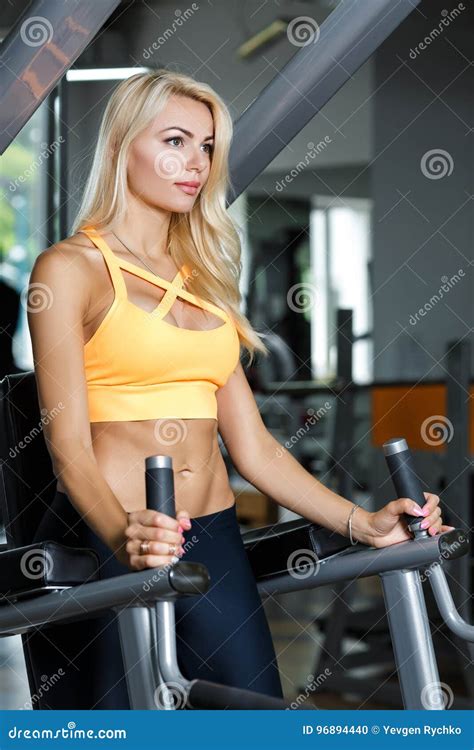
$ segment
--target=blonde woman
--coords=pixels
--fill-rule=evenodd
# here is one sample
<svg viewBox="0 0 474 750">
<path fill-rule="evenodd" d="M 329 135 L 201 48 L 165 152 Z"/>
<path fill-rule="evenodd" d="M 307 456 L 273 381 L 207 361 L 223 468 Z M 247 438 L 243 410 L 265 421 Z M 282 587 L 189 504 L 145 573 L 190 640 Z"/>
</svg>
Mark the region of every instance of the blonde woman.
<svg viewBox="0 0 474 750">
<path fill-rule="evenodd" d="M 225 208 L 232 121 L 224 102 L 208 85 L 181 74 L 163 69 L 134 75 L 116 86 L 103 115 L 91 171 L 71 236 L 43 251 L 36 260 L 30 280 L 31 300 L 39 287 L 49 304 L 31 305 L 28 316 L 41 409 L 57 414 L 44 429 L 57 481 L 57 493 L 35 537 L 96 549 L 100 557 L 102 578 L 168 564 L 181 556 L 207 564 L 212 582 L 208 594 L 179 601 L 176 607 L 179 662 L 184 676 L 215 681 L 282 697 L 282 688 L 268 624 L 240 536 L 233 495 L 218 442 L 218 431 L 238 472 L 279 504 L 345 535 L 353 504 L 318 483 L 266 430 L 240 362 L 241 350 L 267 352 L 260 336 L 240 311 L 239 277 L 241 270 L 239 236 Z M 41 676 L 63 670 L 62 676 L 35 705 L 40 708 L 129 708 L 115 614 L 46 629 L 26 639 L 32 688 L 40 684 Z M 398 499 L 374 514 L 359 508 L 352 516 L 354 538 L 381 547 L 409 538 L 401 513 L 421 514 L 409 499 Z M 154 454 L 170 454 L 173 462 L 177 519 L 145 509 L 144 458 Z M 426 524 L 433 535 L 442 529 L 438 496 L 427 494 Z"/>
</svg>

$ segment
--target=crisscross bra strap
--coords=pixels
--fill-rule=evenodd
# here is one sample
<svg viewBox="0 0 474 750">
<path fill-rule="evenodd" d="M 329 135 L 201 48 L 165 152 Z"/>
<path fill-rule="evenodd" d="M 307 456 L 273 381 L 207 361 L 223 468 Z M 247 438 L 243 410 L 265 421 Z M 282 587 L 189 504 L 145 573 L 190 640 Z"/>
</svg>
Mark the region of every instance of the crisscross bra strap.
<svg viewBox="0 0 474 750">
<path fill-rule="evenodd" d="M 117 297 L 124 300 L 127 299 L 127 288 L 125 282 L 118 260 L 107 244 L 96 230 L 92 227 L 86 227 L 81 229 L 97 247 L 101 250 L 108 268 Z"/>
</svg>

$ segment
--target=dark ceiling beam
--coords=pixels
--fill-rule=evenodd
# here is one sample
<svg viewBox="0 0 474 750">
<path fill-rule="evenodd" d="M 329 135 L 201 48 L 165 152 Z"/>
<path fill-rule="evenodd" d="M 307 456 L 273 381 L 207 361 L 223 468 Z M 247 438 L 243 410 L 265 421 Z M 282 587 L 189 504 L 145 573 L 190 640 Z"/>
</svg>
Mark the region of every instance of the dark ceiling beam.
<svg viewBox="0 0 474 750">
<path fill-rule="evenodd" d="M 229 196 L 229 203 L 233 202 L 322 108 L 395 29 L 414 9 L 421 0 L 343 0 L 319 27 L 310 28 L 308 22 L 298 37 L 297 25 L 292 27 L 295 41 L 308 40 L 282 69 L 244 112 L 235 124 L 229 164 L 232 186 Z"/>
<path fill-rule="evenodd" d="M 28 121 L 37 108 L 92 40 L 115 9 L 120 4 L 120 0 L 72 0 L 57 2 L 49 0 L 33 0 L 10 30 L 0 46 L 0 155 L 4 151 Z"/>
</svg>

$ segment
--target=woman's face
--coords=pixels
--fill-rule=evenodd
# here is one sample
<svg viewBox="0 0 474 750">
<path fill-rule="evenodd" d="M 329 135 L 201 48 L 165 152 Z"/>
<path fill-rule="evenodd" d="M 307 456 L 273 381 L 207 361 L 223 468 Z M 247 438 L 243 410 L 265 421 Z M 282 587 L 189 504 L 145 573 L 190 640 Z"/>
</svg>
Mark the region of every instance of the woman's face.
<svg viewBox="0 0 474 750">
<path fill-rule="evenodd" d="M 211 110 L 204 104 L 185 96 L 174 96 L 169 99 L 165 108 L 142 133 L 133 140 L 130 147 L 128 163 L 128 186 L 132 193 L 151 206 L 159 207 L 172 212 L 186 212 L 190 211 L 208 178 L 211 161 L 213 141 L 213 120 Z M 195 188 L 178 184 L 185 182 L 197 183 Z"/>
</svg>

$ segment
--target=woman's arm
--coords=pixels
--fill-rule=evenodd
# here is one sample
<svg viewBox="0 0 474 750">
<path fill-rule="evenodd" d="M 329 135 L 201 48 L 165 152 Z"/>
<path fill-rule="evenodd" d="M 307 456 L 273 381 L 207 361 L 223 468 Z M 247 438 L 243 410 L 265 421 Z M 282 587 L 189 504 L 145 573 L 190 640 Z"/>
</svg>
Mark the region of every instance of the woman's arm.
<svg viewBox="0 0 474 750">
<path fill-rule="evenodd" d="M 345 536 L 349 536 L 348 519 L 354 504 L 326 487 L 309 473 L 271 434 L 264 424 L 240 362 L 226 385 L 217 391 L 219 430 L 237 471 L 254 486 L 279 504 L 315 523 L 320 524 Z M 405 512 L 415 516 L 425 515 L 432 533 L 450 528 L 441 526 L 439 497 L 426 492 L 427 504 L 423 510 L 407 497 L 392 501 L 379 511 L 372 513 L 359 506 L 352 516 L 352 537 L 368 545 L 382 546 L 411 538 L 401 517 Z"/>
<path fill-rule="evenodd" d="M 60 476 L 72 504 L 85 521 L 122 563 L 130 562 L 130 554 L 137 554 L 140 541 L 145 539 L 180 544 L 181 534 L 177 533 L 178 524 L 176 520 L 148 510 L 134 512 L 131 525 L 125 510 L 102 475 L 93 451 L 88 410 L 87 384 L 85 378 L 83 346 L 83 322 L 89 301 L 90 273 L 82 253 L 64 243 L 60 243 L 39 254 L 32 270 L 28 292 L 28 324 L 31 337 L 39 404 L 43 414 L 49 417 L 43 420 L 43 433 L 56 477 Z M 154 566 L 170 562 L 170 557 L 157 561 L 163 545 L 159 545 L 155 555 L 144 556 L 134 562 L 141 567 Z M 156 527 L 158 518 L 163 528 L 143 528 L 142 524 Z"/>
</svg>

